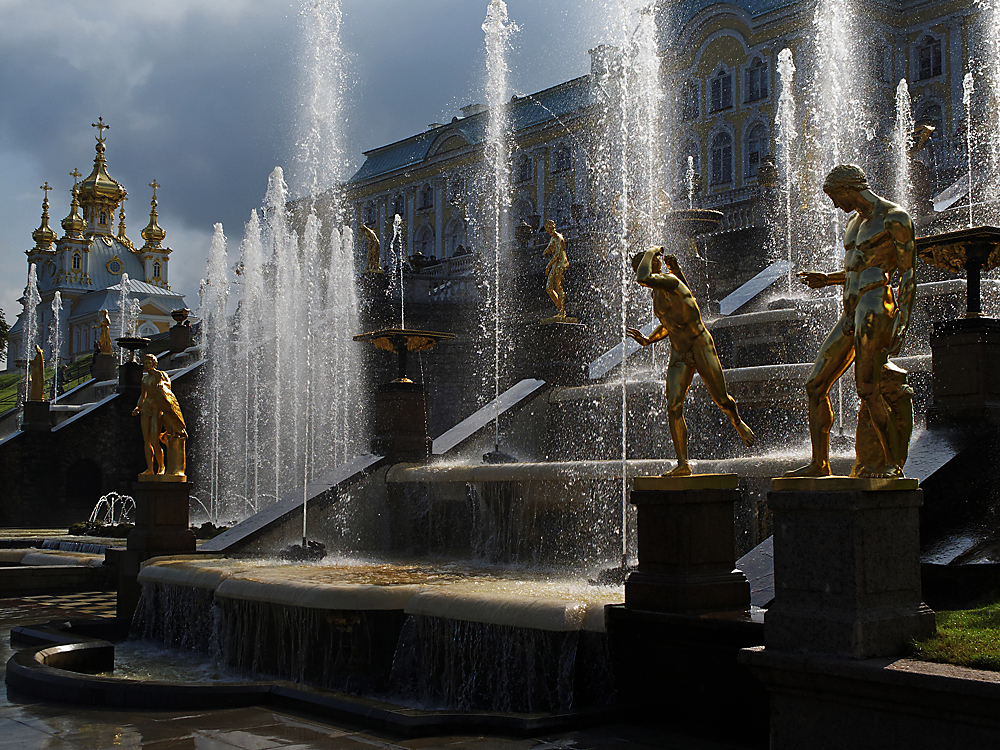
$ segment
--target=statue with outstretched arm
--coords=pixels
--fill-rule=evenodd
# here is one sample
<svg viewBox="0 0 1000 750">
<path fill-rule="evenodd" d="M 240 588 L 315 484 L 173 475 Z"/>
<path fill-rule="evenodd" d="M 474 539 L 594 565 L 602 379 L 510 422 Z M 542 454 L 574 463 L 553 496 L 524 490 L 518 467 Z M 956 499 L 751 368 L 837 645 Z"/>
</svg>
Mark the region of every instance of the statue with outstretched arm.
<svg viewBox="0 0 1000 750">
<path fill-rule="evenodd" d="M 643 253 L 636 254 L 632 260 L 637 283 L 650 289 L 654 312 L 660 323 L 647 338 L 638 329 L 628 328 L 626 333 L 643 346 L 668 338 L 672 347 L 667 372 L 668 417 L 670 431 L 677 458 L 677 466 L 665 476 L 687 476 L 692 473 L 688 461 L 687 445 L 688 429 L 683 414 L 684 402 L 694 374 L 698 373 L 716 404 L 730 420 L 746 446 L 752 446 L 755 440 L 754 432 L 740 419 L 736 401 L 728 394 L 721 364 L 712 336 L 703 323 L 698 305 L 674 256 L 662 255 L 667 271 L 663 272 L 661 261 L 663 247 L 654 247 Z"/>
<path fill-rule="evenodd" d="M 800 280 L 812 289 L 843 285 L 843 313 L 821 347 L 806 385 L 812 455 L 810 463 L 785 475 L 795 477 L 817 477 L 831 475 L 829 459 L 829 433 L 833 423 L 833 411 L 829 395 L 833 385 L 853 362 L 858 395 L 881 445 L 885 460 L 855 467 L 854 474 L 861 477 L 902 477 L 907 448 L 896 433 L 906 431 L 892 413 L 883 393 L 882 381 L 889 358 L 898 354 L 910 324 L 916 286 L 914 228 L 910 217 L 903 208 L 871 192 L 862 168 L 852 165 L 839 165 L 831 171 L 823 187 L 835 206 L 850 214 L 844 236 L 844 270 L 830 273 L 799 272 Z M 899 275 L 895 290 L 891 280 Z"/>
</svg>

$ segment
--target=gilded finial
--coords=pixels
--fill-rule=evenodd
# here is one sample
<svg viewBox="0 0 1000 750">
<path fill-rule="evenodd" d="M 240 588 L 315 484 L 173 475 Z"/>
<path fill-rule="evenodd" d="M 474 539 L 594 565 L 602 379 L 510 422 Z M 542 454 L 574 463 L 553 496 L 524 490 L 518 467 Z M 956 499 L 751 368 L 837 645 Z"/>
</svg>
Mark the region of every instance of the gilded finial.
<svg viewBox="0 0 1000 750">
<path fill-rule="evenodd" d="M 72 198 L 70 212 L 62 221 L 61 224 L 66 233 L 66 238 L 77 239 L 81 236 L 82 232 L 86 225 L 80 213 L 78 178 L 82 175 L 77 169 L 69 174 L 74 177 L 74 184 L 71 190 L 71 194 Z"/>
<path fill-rule="evenodd" d="M 162 186 L 155 179 L 148 185 L 153 189 L 153 193 L 152 198 L 153 204 L 155 207 L 156 197 L 156 189 Z"/>
<path fill-rule="evenodd" d="M 44 191 L 44 197 L 42 207 L 41 225 L 31 234 L 36 243 L 35 250 L 52 251 L 52 244 L 56 241 L 57 237 L 56 233 L 49 227 L 49 216 L 48 212 L 49 204 L 47 193 L 53 189 L 46 181 L 40 188 Z M 28 251 L 29 255 L 33 251 Z"/>
<path fill-rule="evenodd" d="M 70 176 L 74 177 L 74 181 L 73 190 L 75 194 L 79 179 L 82 175 L 77 168 L 73 168 L 75 169 L 70 173 Z"/>
<path fill-rule="evenodd" d="M 110 126 L 103 123 L 103 117 L 99 116 L 98 123 L 92 123 L 92 127 L 96 127 L 99 131 L 99 135 L 96 137 L 98 142 L 102 144 L 104 143 L 106 139 L 103 134 L 103 130 L 110 129 Z"/>
<path fill-rule="evenodd" d="M 158 204 L 155 190 L 161 186 L 155 179 L 148 185 L 153 189 L 153 193 L 150 203 L 151 208 L 150 213 L 150 219 L 148 225 L 141 231 L 141 235 L 145 241 L 144 250 L 161 250 L 161 243 L 165 237 L 166 233 L 157 223 L 158 218 L 156 209 Z"/>
</svg>

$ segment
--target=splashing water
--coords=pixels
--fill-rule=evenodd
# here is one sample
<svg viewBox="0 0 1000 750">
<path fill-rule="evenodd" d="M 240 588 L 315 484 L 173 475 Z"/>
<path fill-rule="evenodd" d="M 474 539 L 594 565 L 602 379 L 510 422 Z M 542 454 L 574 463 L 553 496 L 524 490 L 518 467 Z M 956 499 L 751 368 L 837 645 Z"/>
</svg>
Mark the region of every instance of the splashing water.
<svg viewBox="0 0 1000 750">
<path fill-rule="evenodd" d="M 688 208 L 693 210 L 693 204 L 695 189 L 695 177 L 696 173 L 694 167 L 694 157 L 690 154 L 687 158 L 687 163 L 688 161 L 686 176 L 688 196 Z"/>
<path fill-rule="evenodd" d="M 910 172 L 909 153 L 912 143 L 912 134 L 915 128 L 907 82 L 904 78 L 899 81 L 896 91 L 896 117 L 893 138 L 893 151 L 895 163 L 895 201 L 908 211 L 911 209 L 911 193 L 912 189 Z"/>
<path fill-rule="evenodd" d="M 57 401 L 59 394 L 58 388 L 59 374 L 59 359 L 61 347 L 60 334 L 60 315 L 62 308 L 62 299 L 60 291 L 56 291 L 51 304 L 53 314 L 49 334 L 49 346 L 54 370 L 54 374 L 52 386 L 52 400 Z"/>
<path fill-rule="evenodd" d="M 405 319 L 405 297 L 403 285 L 404 250 L 403 240 L 401 232 L 402 219 L 399 214 L 394 214 L 393 223 L 393 233 L 391 243 L 391 252 L 395 270 L 394 279 L 398 284 L 400 318 L 400 328 L 404 330 L 406 326 Z"/>
<path fill-rule="evenodd" d="M 206 276 L 202 286 L 204 291 L 201 307 L 203 323 L 205 351 L 211 354 L 207 362 L 208 386 L 204 398 L 204 413 L 209 421 L 208 428 L 210 452 L 206 459 L 209 465 L 208 480 L 210 490 L 209 509 L 210 522 L 218 524 L 219 520 L 218 500 L 220 487 L 224 479 L 221 475 L 222 467 L 231 462 L 228 445 L 223 445 L 220 424 L 222 402 L 226 399 L 230 374 L 230 346 L 227 321 L 228 283 L 227 241 L 221 224 L 216 222 L 208 256 Z"/>
<path fill-rule="evenodd" d="M 32 263 L 29 268 L 25 297 L 23 318 L 25 331 L 23 348 L 25 364 L 24 381 L 24 391 L 23 398 L 27 399 L 29 383 L 30 362 L 37 343 L 38 331 L 37 308 L 41 301 L 38 289 L 36 265 Z"/>
<path fill-rule="evenodd" d="M 794 78 L 796 70 L 791 50 L 785 47 L 779 54 L 777 67 L 780 89 L 777 117 L 777 127 L 778 165 L 784 197 L 785 219 L 785 242 L 786 258 L 788 262 L 787 288 L 790 295 L 793 287 L 792 264 L 792 195 L 795 184 L 796 173 L 792 161 L 792 145 L 797 137 L 796 120 L 796 106 L 794 98 Z"/>
<path fill-rule="evenodd" d="M 968 196 L 969 211 L 968 216 L 968 227 L 973 228 L 973 172 L 972 167 L 974 146 L 972 124 L 972 95 L 975 89 L 973 73 L 967 72 L 963 80 L 963 104 L 965 109 L 966 125 L 967 171 L 969 189 Z"/>
<path fill-rule="evenodd" d="M 120 337 L 126 337 L 128 333 L 127 323 L 128 311 L 130 307 L 129 298 L 130 281 L 127 273 L 122 273 L 120 283 L 120 288 L 118 308 Z M 123 364 L 125 360 L 125 349 L 119 348 L 119 365 Z"/>
</svg>

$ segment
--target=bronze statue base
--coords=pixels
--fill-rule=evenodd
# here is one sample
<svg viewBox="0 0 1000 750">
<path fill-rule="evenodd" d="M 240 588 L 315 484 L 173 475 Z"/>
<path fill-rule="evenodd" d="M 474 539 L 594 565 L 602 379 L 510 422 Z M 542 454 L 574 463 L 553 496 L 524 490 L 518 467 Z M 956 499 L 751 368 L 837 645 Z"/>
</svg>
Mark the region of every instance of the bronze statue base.
<svg viewBox="0 0 1000 750">
<path fill-rule="evenodd" d="M 919 485 L 919 480 L 912 478 L 880 478 L 833 476 L 825 477 L 783 477 L 771 478 L 771 491 L 844 491 L 851 492 L 917 490 Z"/>
<path fill-rule="evenodd" d="M 139 482 L 186 482 L 187 480 L 186 475 L 182 474 L 139 474 L 137 478 Z"/>
<path fill-rule="evenodd" d="M 663 476 L 635 477 L 633 481 L 633 489 L 637 491 L 644 491 L 648 490 L 671 491 L 712 489 L 737 489 L 738 475 L 733 473 L 725 473 L 723 474 L 694 474 L 686 476 Z"/>
</svg>

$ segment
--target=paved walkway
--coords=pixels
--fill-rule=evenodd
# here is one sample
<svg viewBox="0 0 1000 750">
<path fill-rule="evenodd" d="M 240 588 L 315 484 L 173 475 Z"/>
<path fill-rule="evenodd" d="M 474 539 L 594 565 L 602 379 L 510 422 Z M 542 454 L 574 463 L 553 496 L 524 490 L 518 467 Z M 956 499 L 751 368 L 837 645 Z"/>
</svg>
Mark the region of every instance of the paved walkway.
<svg viewBox="0 0 1000 750">
<path fill-rule="evenodd" d="M 667 733 L 655 726 L 619 725 L 528 739 L 474 736 L 407 739 L 262 708 L 246 708 L 197 712 L 122 711 L 30 701 L 7 694 L 6 684 L 0 681 L 0 750 L 96 750 L 146 747 L 152 750 L 264 750 L 278 747 L 287 750 L 371 750 L 375 748 L 450 748 L 466 750 L 613 750 L 657 748 L 672 750 L 738 750 L 732 746 L 702 741 Z M 88 593 L 61 596 L 49 595 L 0 600 L 0 674 L 12 653 L 8 633 L 13 626 L 61 618 L 104 616 L 114 611 L 114 593 Z"/>
</svg>

